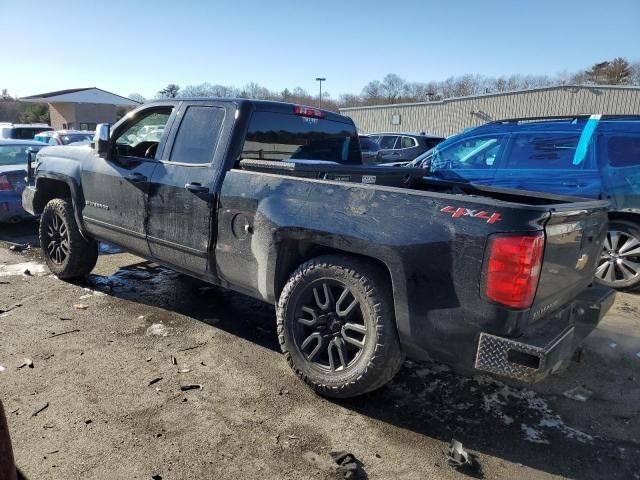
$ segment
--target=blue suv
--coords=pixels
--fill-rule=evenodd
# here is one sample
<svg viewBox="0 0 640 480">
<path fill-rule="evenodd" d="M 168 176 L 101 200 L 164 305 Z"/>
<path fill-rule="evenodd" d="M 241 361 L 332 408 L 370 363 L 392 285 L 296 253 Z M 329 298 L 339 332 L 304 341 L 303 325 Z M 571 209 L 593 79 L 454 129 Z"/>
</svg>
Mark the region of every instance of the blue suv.
<svg viewBox="0 0 640 480">
<path fill-rule="evenodd" d="M 640 116 L 579 115 L 571 117 L 552 117 L 496 121 L 463 132 L 448 139 L 414 160 L 410 165 L 430 168 L 430 176 L 446 180 L 467 181 L 478 184 L 608 200 L 611 204 L 609 229 L 596 274 L 596 281 L 618 289 L 632 289 L 640 285 Z"/>
</svg>

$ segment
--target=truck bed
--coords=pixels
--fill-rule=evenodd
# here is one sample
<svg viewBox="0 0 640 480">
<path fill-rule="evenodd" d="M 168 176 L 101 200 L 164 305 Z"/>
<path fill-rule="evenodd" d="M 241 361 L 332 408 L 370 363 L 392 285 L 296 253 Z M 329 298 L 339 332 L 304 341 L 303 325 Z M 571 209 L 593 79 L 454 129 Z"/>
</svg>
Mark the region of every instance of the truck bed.
<svg viewBox="0 0 640 480">
<path fill-rule="evenodd" d="M 378 165 L 345 165 L 336 163 L 319 161 L 270 161 L 250 159 L 243 159 L 238 163 L 242 170 L 284 175 L 301 178 L 336 181 L 405 188 L 446 194 L 478 196 L 522 205 L 539 206 L 561 205 L 575 203 L 604 204 L 605 202 L 579 197 L 566 196 L 515 189 L 477 185 L 467 182 L 427 178 L 428 169 Z"/>
</svg>

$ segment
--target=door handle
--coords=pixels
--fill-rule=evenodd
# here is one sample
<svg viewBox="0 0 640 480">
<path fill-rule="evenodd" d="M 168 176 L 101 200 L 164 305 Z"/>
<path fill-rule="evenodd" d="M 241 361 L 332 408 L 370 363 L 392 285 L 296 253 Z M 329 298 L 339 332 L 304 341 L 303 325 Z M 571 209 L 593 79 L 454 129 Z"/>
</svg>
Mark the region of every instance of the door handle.
<svg viewBox="0 0 640 480">
<path fill-rule="evenodd" d="M 147 177 L 141 174 L 141 173 L 136 172 L 131 174 L 130 174 L 125 177 L 128 180 L 134 183 L 140 183 L 147 182 Z"/>
<path fill-rule="evenodd" d="M 209 188 L 201 185 L 202 184 L 195 182 L 191 182 L 193 183 L 187 183 L 184 188 L 191 192 L 198 195 L 207 194 L 209 193 Z"/>
</svg>

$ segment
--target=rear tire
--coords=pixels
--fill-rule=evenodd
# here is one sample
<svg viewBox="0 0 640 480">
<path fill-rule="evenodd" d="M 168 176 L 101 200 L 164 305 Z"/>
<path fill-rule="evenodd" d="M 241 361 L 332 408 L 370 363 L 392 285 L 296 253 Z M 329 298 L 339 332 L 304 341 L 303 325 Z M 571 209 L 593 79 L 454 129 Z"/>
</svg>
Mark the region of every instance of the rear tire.
<svg viewBox="0 0 640 480">
<path fill-rule="evenodd" d="M 634 222 L 623 220 L 614 220 L 609 223 L 607 235 L 595 275 L 596 282 L 620 290 L 630 290 L 640 287 L 640 225 Z"/>
<path fill-rule="evenodd" d="M 387 277 L 377 268 L 363 261 L 342 255 L 327 255 L 307 261 L 295 271 L 283 289 L 277 308 L 277 330 L 281 348 L 289 365 L 300 378 L 318 393 L 324 396 L 338 398 L 349 398 L 375 390 L 390 381 L 402 366 L 404 359 L 397 334 L 390 283 Z"/>
<path fill-rule="evenodd" d="M 98 243 L 93 240 L 87 240 L 81 235 L 75 218 L 72 204 L 70 200 L 57 198 L 48 202 L 43 211 L 40 221 L 39 235 L 42 251 L 47 265 L 51 272 L 61 279 L 70 279 L 84 277 L 92 271 L 96 264 L 98 256 Z"/>
</svg>

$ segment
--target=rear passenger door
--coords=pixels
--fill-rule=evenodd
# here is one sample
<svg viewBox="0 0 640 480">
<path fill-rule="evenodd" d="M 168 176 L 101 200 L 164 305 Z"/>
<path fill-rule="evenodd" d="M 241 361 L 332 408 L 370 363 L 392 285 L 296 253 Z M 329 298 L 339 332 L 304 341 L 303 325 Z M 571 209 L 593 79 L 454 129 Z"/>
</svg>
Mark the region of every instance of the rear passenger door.
<svg viewBox="0 0 640 480">
<path fill-rule="evenodd" d="M 525 132 L 513 134 L 507 149 L 502 157 L 494 183 L 497 186 L 564 195 L 590 197 L 598 197 L 602 189 L 601 177 L 595 161 L 594 139 L 592 137 L 584 157 L 576 158 L 576 151 L 581 135 L 579 131 L 560 132 Z"/>
<path fill-rule="evenodd" d="M 603 125 L 598 136 L 598 154 L 603 174 L 603 180 L 606 186 L 607 199 L 611 201 L 613 209 L 618 210 L 636 211 L 640 209 L 640 121 L 610 121 Z"/>
<path fill-rule="evenodd" d="M 385 135 L 380 138 L 379 144 L 381 149 L 380 153 L 381 161 L 384 162 L 390 162 L 397 161 L 399 155 L 398 151 L 393 149 L 399 148 L 398 144 L 400 137 L 396 135 Z"/>
<path fill-rule="evenodd" d="M 214 209 L 217 201 L 216 184 L 221 174 L 222 160 L 225 153 L 228 134 L 232 121 L 235 108 L 233 103 L 199 102 L 184 102 L 179 111 L 160 162 L 154 172 L 150 183 L 147 237 L 152 257 L 179 270 L 205 277 L 216 277 L 211 251 L 212 235 L 216 230 Z"/>
</svg>

